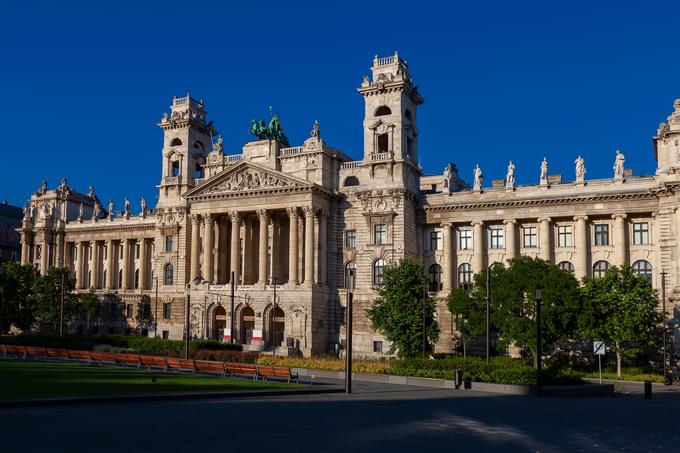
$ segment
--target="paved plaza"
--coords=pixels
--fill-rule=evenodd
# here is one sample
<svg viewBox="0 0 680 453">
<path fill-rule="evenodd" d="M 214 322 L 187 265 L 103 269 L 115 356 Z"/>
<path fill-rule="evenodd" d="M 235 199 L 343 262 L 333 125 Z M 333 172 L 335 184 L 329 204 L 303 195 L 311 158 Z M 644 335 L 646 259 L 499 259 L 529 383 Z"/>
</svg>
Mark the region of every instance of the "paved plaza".
<svg viewBox="0 0 680 453">
<path fill-rule="evenodd" d="M 640 386 L 627 386 L 628 394 L 614 397 L 568 399 L 502 396 L 481 393 L 366 383 L 357 382 L 353 395 L 328 394 L 184 401 L 150 402 L 8 409 L 0 410 L 0 451 L 91 451 L 162 452 L 211 451 L 391 451 L 532 451 L 539 452 L 604 451 L 679 451 L 680 433 L 675 415 L 680 404 L 680 388 L 656 388 L 653 400 L 643 400 Z"/>
</svg>

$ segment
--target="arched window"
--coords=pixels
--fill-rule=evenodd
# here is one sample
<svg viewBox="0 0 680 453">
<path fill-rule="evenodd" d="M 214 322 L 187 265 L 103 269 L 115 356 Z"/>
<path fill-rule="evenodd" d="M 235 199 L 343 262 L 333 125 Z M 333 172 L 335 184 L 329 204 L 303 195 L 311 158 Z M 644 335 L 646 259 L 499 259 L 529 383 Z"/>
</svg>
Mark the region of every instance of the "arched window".
<svg viewBox="0 0 680 453">
<path fill-rule="evenodd" d="M 652 265 L 648 261 L 644 260 L 638 260 L 633 263 L 632 268 L 633 273 L 637 276 L 645 278 L 651 285 L 652 281 Z"/>
<path fill-rule="evenodd" d="M 173 146 L 180 146 L 182 145 L 182 141 L 178 138 L 174 138 L 171 142 L 170 145 Z"/>
<path fill-rule="evenodd" d="M 356 280 L 357 276 L 356 269 L 356 262 L 351 261 L 346 264 L 345 269 L 344 288 L 349 289 L 354 289 L 356 285 Z"/>
<path fill-rule="evenodd" d="M 197 140 L 197 141 L 194 142 L 194 148 L 201 150 L 205 149 L 204 148 L 204 146 L 202 142 Z"/>
<path fill-rule="evenodd" d="M 429 291 L 434 292 L 441 290 L 442 287 L 441 280 L 442 267 L 438 264 L 432 264 L 429 268 Z"/>
<path fill-rule="evenodd" d="M 134 288 L 137 289 L 139 288 L 139 284 L 140 270 L 138 269 L 135 270 L 134 279 Z"/>
<path fill-rule="evenodd" d="M 462 263 L 458 268 L 458 287 L 463 289 L 467 289 L 472 286 L 473 278 L 473 273 L 472 266 L 468 263 Z"/>
<path fill-rule="evenodd" d="M 173 283 L 173 270 L 174 272 L 173 265 L 169 263 L 165 265 L 164 270 L 164 285 L 172 285 Z"/>
<path fill-rule="evenodd" d="M 382 116 L 389 115 L 392 113 L 390 108 L 386 106 L 381 106 L 376 109 L 374 116 L 379 117 L 377 116 Z"/>
<path fill-rule="evenodd" d="M 593 267 L 593 277 L 596 278 L 600 278 L 604 276 L 609 268 L 610 264 L 606 261 L 602 260 L 596 262 Z"/>
<path fill-rule="evenodd" d="M 350 176 L 345 179 L 344 184 L 345 187 L 357 186 L 360 184 L 358 178 L 355 176 Z"/>
<path fill-rule="evenodd" d="M 564 270 L 569 272 L 574 273 L 574 266 L 571 262 L 567 261 L 563 261 L 558 264 L 559 269 Z"/>
<path fill-rule="evenodd" d="M 385 261 L 382 259 L 377 259 L 373 264 L 373 286 L 383 285 L 383 272 L 385 265 Z"/>
</svg>

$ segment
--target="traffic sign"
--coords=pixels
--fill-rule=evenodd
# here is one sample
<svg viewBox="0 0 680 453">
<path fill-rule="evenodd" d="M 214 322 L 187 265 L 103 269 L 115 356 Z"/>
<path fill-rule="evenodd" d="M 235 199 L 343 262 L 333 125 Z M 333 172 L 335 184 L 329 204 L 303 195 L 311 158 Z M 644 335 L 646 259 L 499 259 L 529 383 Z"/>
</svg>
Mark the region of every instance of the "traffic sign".
<svg viewBox="0 0 680 453">
<path fill-rule="evenodd" d="M 605 343 L 602 341 L 594 341 L 593 344 L 593 350 L 594 354 L 599 355 L 605 355 Z"/>
</svg>

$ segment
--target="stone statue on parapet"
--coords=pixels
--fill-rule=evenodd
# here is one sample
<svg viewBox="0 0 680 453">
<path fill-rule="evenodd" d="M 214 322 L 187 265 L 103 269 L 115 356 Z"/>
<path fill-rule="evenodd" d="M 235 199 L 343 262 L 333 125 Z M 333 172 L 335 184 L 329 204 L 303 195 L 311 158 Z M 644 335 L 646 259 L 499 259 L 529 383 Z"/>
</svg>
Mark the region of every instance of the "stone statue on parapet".
<svg viewBox="0 0 680 453">
<path fill-rule="evenodd" d="M 96 198 L 95 197 L 95 191 L 93 185 L 90 185 L 89 188 L 88 193 L 88 197 L 92 199 Z"/>
<path fill-rule="evenodd" d="M 539 184 L 543 186 L 547 186 L 548 184 L 548 165 L 547 158 L 544 157 L 543 161 L 542 161 L 540 169 L 540 173 Z"/>
<path fill-rule="evenodd" d="M 509 161 L 508 168 L 507 166 L 506 183 L 506 189 L 514 189 L 515 185 L 515 176 L 514 174 L 515 170 L 515 166 L 512 161 Z"/>
<path fill-rule="evenodd" d="M 288 139 L 283 130 L 279 116 L 273 113 L 271 106 L 269 108 L 271 118 L 268 125 L 265 125 L 265 120 L 252 120 L 249 132 L 259 140 L 274 140 L 279 142 L 285 146 L 290 146 Z"/>
<path fill-rule="evenodd" d="M 575 161 L 575 165 L 576 181 L 578 183 L 583 183 L 585 180 L 585 176 L 586 172 L 585 163 L 583 158 L 580 154 Z"/>
<path fill-rule="evenodd" d="M 479 165 L 477 164 L 474 170 L 474 175 L 473 190 L 477 192 L 482 192 L 483 176 L 482 171 Z"/>
<path fill-rule="evenodd" d="M 616 150 L 616 156 L 615 163 L 613 167 L 614 171 L 614 179 L 624 179 L 624 168 L 625 158 L 623 154 L 618 150 Z"/>
<path fill-rule="evenodd" d="M 147 208 L 147 204 L 145 199 L 144 196 L 142 196 L 140 201 L 141 211 L 141 215 L 143 218 L 146 214 Z"/>
<path fill-rule="evenodd" d="M 113 200 L 110 200 L 108 204 L 108 216 L 112 221 L 115 215 L 114 208 L 114 204 Z"/>
<path fill-rule="evenodd" d="M 131 208 L 130 201 L 125 196 L 124 205 L 124 214 L 126 218 L 129 218 L 131 210 Z"/>
<path fill-rule="evenodd" d="M 214 145 L 213 147 L 213 151 L 218 153 L 222 153 L 223 151 L 223 137 L 220 135 L 218 135 L 217 140 Z"/>
</svg>

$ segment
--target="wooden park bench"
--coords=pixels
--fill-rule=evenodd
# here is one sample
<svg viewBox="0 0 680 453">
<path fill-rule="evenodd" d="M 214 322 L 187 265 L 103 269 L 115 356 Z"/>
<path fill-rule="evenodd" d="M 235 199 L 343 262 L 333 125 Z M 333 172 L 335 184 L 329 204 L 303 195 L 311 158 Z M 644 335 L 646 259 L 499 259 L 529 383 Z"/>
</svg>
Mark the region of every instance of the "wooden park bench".
<svg viewBox="0 0 680 453">
<path fill-rule="evenodd" d="M 225 364 L 222 362 L 211 361 L 199 360 L 195 360 L 195 365 L 197 370 L 203 373 L 218 374 L 224 377 L 225 373 Z"/>
<path fill-rule="evenodd" d="M 190 371 L 195 372 L 196 368 L 193 360 L 182 359 L 170 357 L 166 359 L 168 369 L 180 371 Z"/>
<path fill-rule="evenodd" d="M 113 353 L 107 352 L 103 352 L 93 351 L 91 354 L 92 361 L 96 362 L 100 364 L 115 364 L 116 362 L 115 358 Z"/>
<path fill-rule="evenodd" d="M 286 367 L 263 365 L 258 365 L 257 370 L 258 376 L 261 376 L 265 381 L 269 377 L 284 379 L 286 379 L 289 384 L 292 379 L 295 379 L 296 383 L 298 382 L 298 375 L 292 372 L 291 368 Z"/>
<path fill-rule="evenodd" d="M 16 357 L 17 358 L 26 358 L 27 352 L 25 347 L 24 346 L 12 345 L 6 345 L 6 350 L 8 355 L 12 355 Z"/>
<path fill-rule="evenodd" d="M 47 353 L 46 348 L 42 347 L 26 346 L 26 356 L 34 358 L 45 357 L 47 356 Z"/>
<path fill-rule="evenodd" d="M 124 365 L 131 365 L 140 368 L 141 364 L 140 356 L 138 354 L 120 353 L 115 353 L 114 358 L 117 363 Z"/>
<path fill-rule="evenodd" d="M 68 355 L 69 359 L 70 359 L 82 362 L 90 363 L 92 360 L 91 353 L 90 351 L 78 350 L 72 350 L 68 349 Z"/>
<path fill-rule="evenodd" d="M 60 359 L 64 359 L 68 360 L 69 358 L 68 350 L 59 348 L 46 348 L 47 357 L 51 358 Z"/>
<path fill-rule="evenodd" d="M 0 355 L 1 353 L 4 358 L 7 354 L 7 350 L 6 345 L 2 344 L 0 344 Z"/>
<path fill-rule="evenodd" d="M 256 380 L 258 375 L 257 366 L 252 364 L 238 363 L 229 362 L 225 364 L 226 371 L 231 377 L 236 375 L 252 377 L 253 380 Z"/>
<path fill-rule="evenodd" d="M 154 356 L 146 355 L 141 355 L 139 356 L 142 366 L 146 366 L 149 369 L 155 368 L 159 368 L 163 370 L 163 371 L 167 370 L 168 365 L 165 357 Z"/>
</svg>

